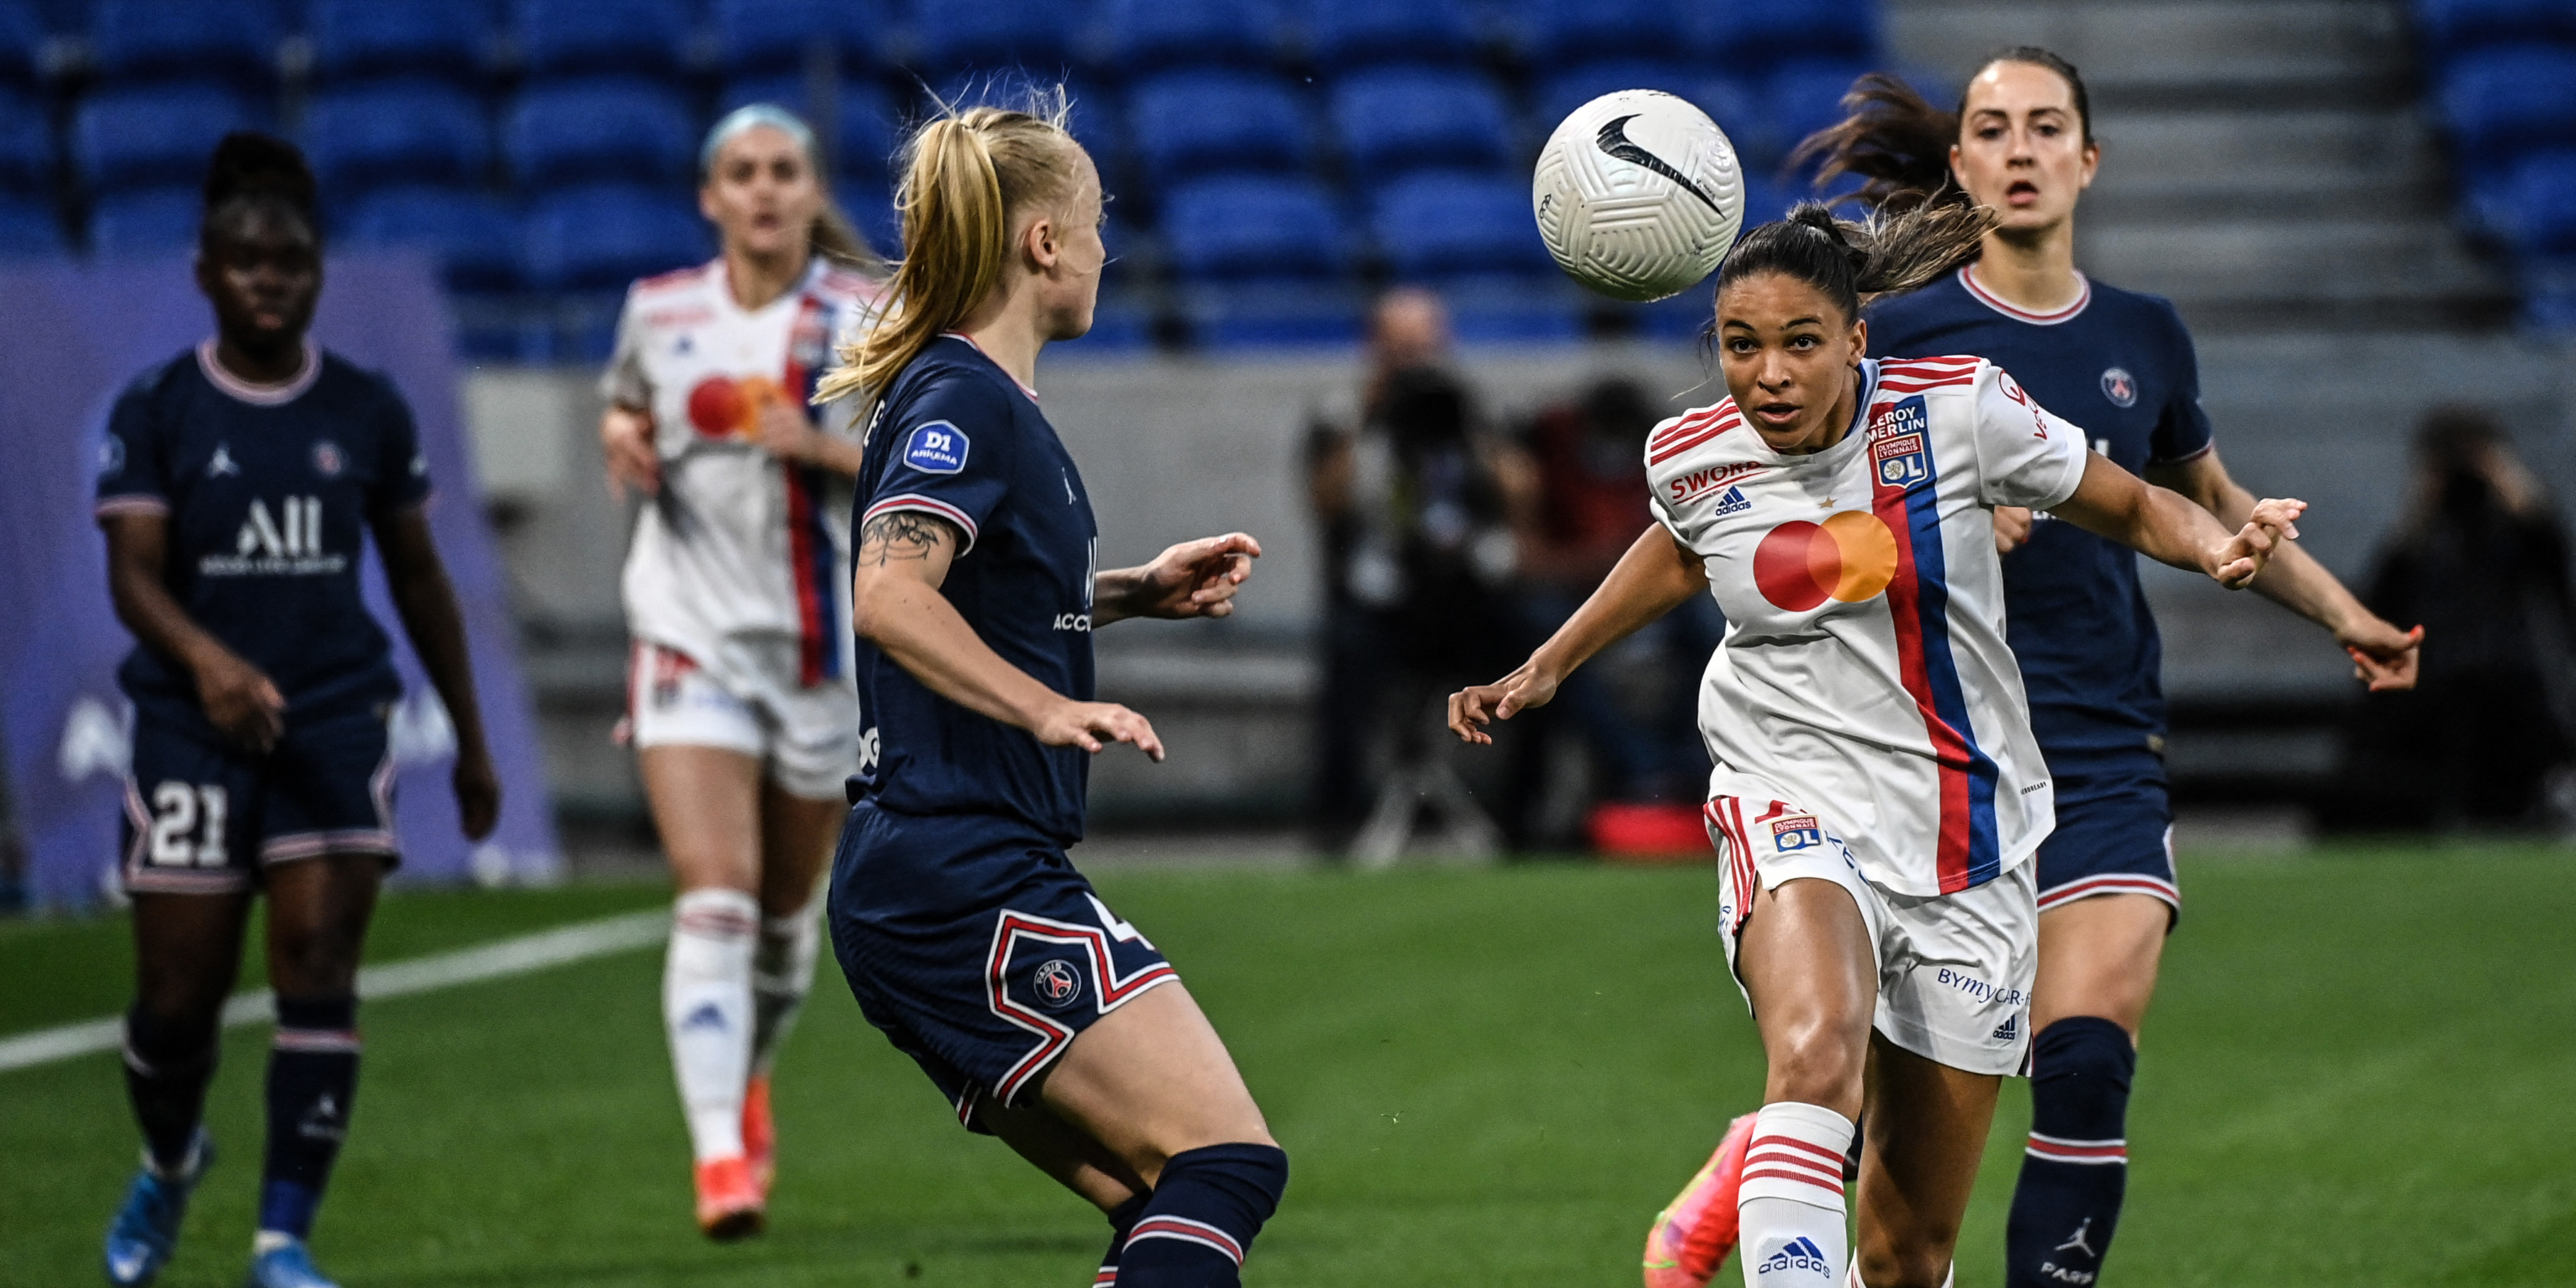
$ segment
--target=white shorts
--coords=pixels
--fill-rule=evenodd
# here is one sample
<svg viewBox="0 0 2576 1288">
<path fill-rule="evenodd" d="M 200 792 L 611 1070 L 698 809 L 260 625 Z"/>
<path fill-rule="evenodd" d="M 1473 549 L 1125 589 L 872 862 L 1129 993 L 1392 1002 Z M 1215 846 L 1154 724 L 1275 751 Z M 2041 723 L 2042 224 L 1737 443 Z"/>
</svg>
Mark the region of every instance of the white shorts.
<svg viewBox="0 0 2576 1288">
<path fill-rule="evenodd" d="M 666 745 L 708 746 L 737 751 L 761 760 L 767 777 L 792 795 L 813 799 L 837 799 L 843 796 L 845 780 L 858 771 L 861 722 L 857 694 L 847 680 L 828 680 L 811 688 L 802 684 L 798 641 L 729 641 L 711 662 L 650 641 L 636 640 L 629 662 L 629 733 L 636 748 Z"/>
<path fill-rule="evenodd" d="M 1982 886 L 1946 895 L 1919 897 L 1890 892 L 1864 879 L 1843 841 L 1814 816 L 1783 803 L 1721 797 L 1710 810 L 1749 820 L 1750 854 L 1737 853 L 1724 828 L 1710 827 L 1721 857 L 1721 925 L 1730 969 L 1733 973 L 1754 882 L 1769 891 L 1792 879 L 1828 880 L 1851 893 L 1870 935 L 1879 975 L 1873 1028 L 1896 1046 L 1947 1066 L 1974 1073 L 2008 1075 L 2022 1072 L 2030 1037 L 2027 1012 L 2036 974 L 2038 917 L 2032 863 L 2025 862 Z"/>
</svg>

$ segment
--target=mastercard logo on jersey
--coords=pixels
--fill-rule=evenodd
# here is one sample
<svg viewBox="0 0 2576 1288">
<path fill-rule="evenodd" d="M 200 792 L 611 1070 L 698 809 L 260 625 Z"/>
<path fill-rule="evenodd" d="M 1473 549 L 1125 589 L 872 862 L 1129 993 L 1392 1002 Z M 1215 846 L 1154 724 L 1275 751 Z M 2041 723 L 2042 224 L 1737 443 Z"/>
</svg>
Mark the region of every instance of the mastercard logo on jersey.
<svg viewBox="0 0 2576 1288">
<path fill-rule="evenodd" d="M 1898 557 L 1894 535 L 1876 515 L 1866 511 L 1844 511 L 1830 516 L 1821 524 L 1800 520 L 1781 523 L 1764 536 L 1754 552 L 1753 571 L 1758 589 L 1772 605 L 1791 612 L 1808 612 L 1829 600 L 1859 604 L 1882 594 L 1894 576 Z"/>
<path fill-rule="evenodd" d="M 765 376 L 754 375 L 738 378 L 711 376 L 698 383 L 688 395 L 687 410 L 691 427 L 700 435 L 709 439 L 751 441 L 757 439 L 759 418 L 765 404 L 787 402 L 785 393 L 776 382 Z"/>
</svg>

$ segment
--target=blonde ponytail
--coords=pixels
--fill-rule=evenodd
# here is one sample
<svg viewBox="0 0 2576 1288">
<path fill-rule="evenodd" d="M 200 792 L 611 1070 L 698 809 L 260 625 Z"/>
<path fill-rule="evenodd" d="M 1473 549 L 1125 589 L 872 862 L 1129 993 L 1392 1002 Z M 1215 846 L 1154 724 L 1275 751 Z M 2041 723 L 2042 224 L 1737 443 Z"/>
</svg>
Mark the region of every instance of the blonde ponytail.
<svg viewBox="0 0 2576 1288">
<path fill-rule="evenodd" d="M 915 130 L 904 149 L 904 177 L 897 193 L 905 253 L 895 267 L 888 295 L 890 303 L 869 329 L 839 349 L 838 363 L 819 383 L 813 401 L 828 402 L 865 390 L 882 390 L 939 335 L 955 329 L 996 290 L 1009 259 L 1011 218 L 1034 203 L 1066 200 L 1074 190 L 1079 149 L 1063 125 L 1069 106 L 1060 87 L 1022 111 L 977 106 L 961 112 L 950 106 Z"/>
</svg>

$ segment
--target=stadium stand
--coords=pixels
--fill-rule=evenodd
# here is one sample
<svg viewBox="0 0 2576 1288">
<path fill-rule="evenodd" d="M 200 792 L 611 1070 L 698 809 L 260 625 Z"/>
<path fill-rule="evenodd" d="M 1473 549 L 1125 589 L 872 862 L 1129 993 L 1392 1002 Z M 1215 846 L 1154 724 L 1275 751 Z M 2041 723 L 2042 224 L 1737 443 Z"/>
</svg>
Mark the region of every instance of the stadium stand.
<svg viewBox="0 0 2576 1288">
<path fill-rule="evenodd" d="M 81 179 L 91 194 L 157 185 L 192 185 L 202 181 L 209 153 L 225 132 L 262 123 L 241 97 L 221 85 L 193 84 L 186 85 L 121 87 L 94 92 L 79 104 L 72 123 L 73 149 Z"/>
<path fill-rule="evenodd" d="M 14 87 L 33 88 L 39 74 L 42 52 L 46 36 L 41 16 L 33 7 L 15 0 L 0 0 L 0 82 Z"/>
<path fill-rule="evenodd" d="M 867 0 L 715 0 L 710 13 L 717 71 L 728 77 L 804 71 L 816 49 L 826 50 L 844 73 L 862 72 L 875 64 L 888 26 L 882 7 Z"/>
<path fill-rule="evenodd" d="M 225 79 L 248 89 L 273 87 L 278 71 L 278 33 L 272 25 L 273 15 L 261 6 L 207 3 L 202 0 L 104 0 L 95 7 L 90 32 L 90 55 L 97 74 L 109 81 Z"/>
<path fill-rule="evenodd" d="M 676 77 L 685 69 L 693 25 L 689 8 L 676 0 L 519 0 L 514 14 L 519 56 L 526 74 L 534 78 L 590 74 Z"/>
<path fill-rule="evenodd" d="M 623 77 L 544 83 L 524 91 L 505 122 L 501 139 L 513 179 L 531 193 L 561 184 L 606 181 L 667 184 L 676 192 L 692 178 L 698 127 L 684 97 L 655 81 Z"/>
<path fill-rule="evenodd" d="M 1235 172 L 1304 171 L 1313 165 L 1316 150 L 1306 110 L 1285 78 L 1223 69 L 1203 69 L 1169 73 L 1138 85 L 1129 96 L 1130 139 L 1140 178 L 1157 189 L 1188 178 Z"/>
<path fill-rule="evenodd" d="M 437 82 L 400 81 L 375 83 L 314 93 L 304 111 L 303 144 L 323 190 L 334 203 L 353 199 L 369 189 L 393 182 L 459 185 L 479 184 L 490 164 L 489 123 L 474 97 L 457 88 Z"/>
<path fill-rule="evenodd" d="M 1248 0 L 1110 0 L 1101 22 L 1108 64 L 1123 76 L 1133 76 L 1170 68 L 1224 64 L 1263 68 L 1282 57 L 1280 29 L 1274 14 Z"/>
<path fill-rule="evenodd" d="M 2450 144 L 2464 220 L 2474 232 L 2502 251 L 2512 262 L 2529 320 L 2548 330 L 2576 331 L 2576 7 L 2561 0 L 2415 0 L 2414 17 L 2426 51 L 2427 78 Z"/>
<path fill-rule="evenodd" d="M 1333 86 L 1330 111 L 1349 170 L 1385 183 L 1411 169 L 1503 168 L 1519 155 L 1502 93 L 1485 77 L 1469 71 L 1410 67 L 1387 67 L 1356 72 Z"/>
<path fill-rule="evenodd" d="M 444 3 L 439 0 L 313 0 L 308 30 L 314 78 L 325 83 L 342 83 L 377 77 L 443 76 L 471 86 L 489 71 L 494 33 L 487 17 L 473 4 Z"/>
<path fill-rule="evenodd" d="M 517 284 L 519 268 L 519 226 L 510 209 L 488 194 L 448 187 L 408 186 L 379 189 L 354 202 L 334 230 L 341 241 L 352 246 L 413 248 L 431 255 L 451 289 L 468 292 L 505 290 Z"/>
<path fill-rule="evenodd" d="M 933 74 L 946 75 L 964 71 L 1017 66 L 1042 71 L 1071 67 L 1089 6 L 1068 5 L 1061 0 L 979 0 L 974 4 L 932 3 L 918 5 L 913 12 L 915 52 L 920 66 Z"/>
<path fill-rule="evenodd" d="M 1474 56 L 1481 41 L 1466 9 L 1452 0 L 1310 0 L 1305 13 L 1308 54 L 1313 65 L 1326 71 L 1384 63 L 1467 62 Z"/>
<path fill-rule="evenodd" d="M 193 186 L 131 190 L 103 198 L 92 212 L 91 239 L 93 249 L 102 256 L 140 256 L 176 254 L 196 246 L 202 205 L 201 191 Z"/>
</svg>

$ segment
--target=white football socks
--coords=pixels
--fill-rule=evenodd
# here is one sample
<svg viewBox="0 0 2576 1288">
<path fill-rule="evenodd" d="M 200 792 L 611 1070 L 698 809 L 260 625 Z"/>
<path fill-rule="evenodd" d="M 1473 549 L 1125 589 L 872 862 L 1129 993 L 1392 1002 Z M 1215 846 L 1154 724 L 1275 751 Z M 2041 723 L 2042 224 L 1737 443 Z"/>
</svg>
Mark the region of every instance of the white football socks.
<svg viewBox="0 0 2576 1288">
<path fill-rule="evenodd" d="M 761 920 L 756 900 L 746 892 L 710 887 L 686 892 L 677 899 L 666 961 L 663 1007 L 675 1071 L 697 1161 L 705 1162 L 744 1154 L 740 1121 L 750 1063 L 754 1024 L 753 967 Z"/>
<path fill-rule="evenodd" d="M 1758 1113 L 1741 1175 L 1739 1210 L 1741 1257 L 1746 1288 L 1805 1288 L 1842 1281 L 1849 1260 L 1842 1164 L 1856 1130 L 1852 1121 L 1829 1109 L 1796 1101 L 1765 1105 Z"/>
<path fill-rule="evenodd" d="M 752 976 L 755 1017 L 749 1069 L 755 1075 L 765 1075 L 772 1069 L 777 1051 L 792 1028 L 811 987 L 819 949 L 820 898 L 816 898 L 796 912 L 783 917 L 762 919 Z"/>
</svg>

